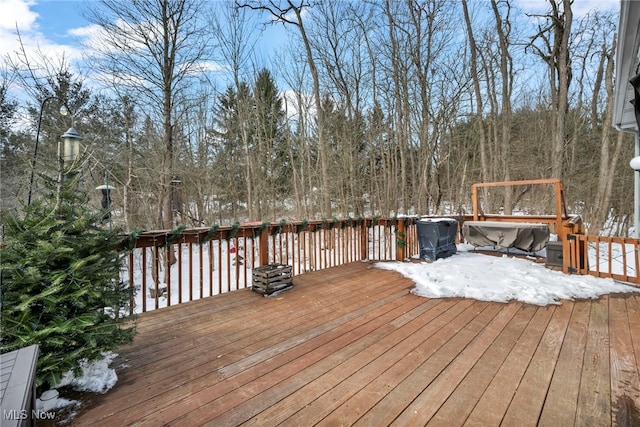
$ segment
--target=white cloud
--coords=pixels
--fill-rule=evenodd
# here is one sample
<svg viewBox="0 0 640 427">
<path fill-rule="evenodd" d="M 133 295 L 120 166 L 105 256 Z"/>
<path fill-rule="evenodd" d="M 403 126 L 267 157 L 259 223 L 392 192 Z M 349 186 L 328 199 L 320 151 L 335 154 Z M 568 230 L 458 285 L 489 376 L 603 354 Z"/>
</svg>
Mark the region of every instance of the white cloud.
<svg viewBox="0 0 640 427">
<path fill-rule="evenodd" d="M 23 34 L 31 34 L 37 32 L 37 21 L 38 15 L 29 8 L 35 3 L 30 0 L 0 0 L 0 16 L 3 16 L 0 20 L 0 56 L 15 51 L 19 45 L 17 37 L 16 28 Z"/>
<path fill-rule="evenodd" d="M 583 16 L 590 12 L 595 10 L 602 11 L 619 11 L 620 5 L 620 0 L 576 0 L 572 5 L 572 10 L 575 17 Z M 517 0 L 516 4 L 526 13 L 543 14 L 551 10 L 548 0 Z"/>
<path fill-rule="evenodd" d="M 24 48 L 30 62 L 38 64 L 44 60 L 56 64 L 63 58 L 67 61 L 74 61 L 81 58 L 82 52 L 78 47 L 72 45 L 57 43 L 46 36 L 41 30 L 39 22 L 44 18 L 32 9 L 37 3 L 33 0 L 0 0 L 0 47 L 0 56 L 4 57 L 8 55 L 13 57 Z"/>
<path fill-rule="evenodd" d="M 100 28 L 97 24 L 92 24 L 82 27 L 74 28 L 69 30 L 68 33 L 73 36 L 80 38 L 85 39 L 95 38 L 99 34 Z"/>
<path fill-rule="evenodd" d="M 0 0 L 0 16 L 3 16 L 0 20 L 0 31 L 2 31 L 4 36 L 5 31 L 14 32 L 17 24 L 17 26 L 28 31 L 33 29 L 36 25 L 36 20 L 38 15 L 29 8 L 35 4 L 35 2 L 31 0 Z"/>
</svg>

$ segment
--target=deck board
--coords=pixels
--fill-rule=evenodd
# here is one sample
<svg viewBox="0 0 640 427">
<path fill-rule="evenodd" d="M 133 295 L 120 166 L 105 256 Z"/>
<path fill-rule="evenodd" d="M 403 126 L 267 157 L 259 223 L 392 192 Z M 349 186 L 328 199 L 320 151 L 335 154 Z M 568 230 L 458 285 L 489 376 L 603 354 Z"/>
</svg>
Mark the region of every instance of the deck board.
<svg viewBox="0 0 640 427">
<path fill-rule="evenodd" d="M 430 420 L 433 416 L 462 381 L 478 360 L 490 346 L 509 323 L 520 308 L 520 304 L 511 304 L 505 309 L 492 305 L 490 309 L 500 309 L 491 320 L 481 325 L 481 329 L 476 338 L 462 351 L 458 355 L 453 355 L 452 360 L 430 385 L 424 388 L 423 392 L 412 402 L 411 406 L 404 411 L 401 416 L 393 422 L 397 425 L 412 425 L 421 424 L 423 420 Z M 477 321 L 483 320 L 478 316 Z M 374 423 L 375 418 L 369 420 Z"/>
<path fill-rule="evenodd" d="M 586 301 L 585 302 L 575 303 L 564 302 L 564 304 L 573 306 L 568 328 L 561 348 L 542 412 L 539 421 L 539 426 L 570 426 L 574 425 L 579 392 L 583 358 L 586 344 L 591 303 Z"/>
<path fill-rule="evenodd" d="M 410 345 L 406 347 L 408 353 L 387 352 L 367 366 L 366 373 L 351 378 L 347 385 L 352 389 L 365 386 L 325 417 L 323 425 L 351 425 L 383 399 L 387 399 L 387 403 L 381 403 L 380 407 L 387 408 L 378 420 L 382 425 L 389 424 L 396 416 L 397 411 L 403 409 L 403 405 L 409 405 L 419 392 L 442 368 L 444 364 L 451 359 L 451 355 L 459 353 L 461 347 L 467 340 L 468 336 L 476 334 L 478 330 L 471 326 L 475 318 L 484 314 L 487 319 L 494 314 L 485 303 L 475 303 L 470 305 L 461 313 L 441 328 L 428 339 L 416 346 L 412 336 L 407 341 Z M 393 407 L 389 409 L 388 400 L 393 402 Z"/>
<path fill-rule="evenodd" d="M 470 414 L 495 375 L 529 323 L 535 311 L 535 307 L 512 303 L 512 306 L 518 309 L 516 314 L 498 337 L 493 341 L 488 349 L 480 358 L 473 360 L 474 366 L 457 387 L 448 397 L 446 401 L 429 421 L 428 426 L 450 426 L 450 420 L 459 420 L 461 425 Z"/>
<path fill-rule="evenodd" d="M 631 401 L 640 402 L 640 374 L 634 353 L 626 307 L 625 299 L 612 295 L 609 299 L 609 329 L 611 345 L 610 357 L 611 361 L 611 385 L 613 402 L 617 404 L 611 416 L 621 425 L 632 425 L 633 409 L 629 403 Z"/>
<path fill-rule="evenodd" d="M 574 303 L 568 302 L 556 308 L 532 359 L 502 421 L 506 425 L 535 425 L 538 420 L 547 395 L 548 389 L 569 321 Z"/>
<path fill-rule="evenodd" d="M 634 425 L 640 406 L 640 296 L 614 295 L 591 301 L 565 301 L 559 306 L 540 307 L 514 302 L 506 304 L 462 299 L 427 299 L 409 293 L 413 282 L 392 271 L 373 268 L 371 263 L 359 262 L 294 277 L 294 288 L 274 297 L 265 297 L 245 289 L 140 315 L 133 343 L 118 350 L 124 368 L 118 369 L 119 381 L 108 393 L 95 397 L 93 406 L 81 409 L 71 424 L 82 426 L 172 425 L 183 426 L 417 425 L 451 426 L 472 425 Z"/>
<path fill-rule="evenodd" d="M 576 418 L 576 425 L 606 425 L 611 424 L 611 405 L 610 362 L 610 346 L 608 330 L 608 296 L 603 296 L 598 304 L 591 304 L 591 311 L 589 323 L 587 340 L 583 362 Z"/>
<path fill-rule="evenodd" d="M 509 354 L 485 391 L 464 425 L 473 426 L 481 426 L 498 425 L 507 410 L 545 330 L 555 307 L 546 306 L 537 308 L 536 312 L 526 328 L 521 338 Z"/>
</svg>

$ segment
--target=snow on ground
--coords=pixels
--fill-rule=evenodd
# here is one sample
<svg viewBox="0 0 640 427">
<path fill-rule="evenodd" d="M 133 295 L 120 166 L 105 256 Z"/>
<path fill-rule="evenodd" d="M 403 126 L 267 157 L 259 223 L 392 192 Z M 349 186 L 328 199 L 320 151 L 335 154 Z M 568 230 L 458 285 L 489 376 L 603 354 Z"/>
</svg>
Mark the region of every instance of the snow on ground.
<svg viewBox="0 0 640 427">
<path fill-rule="evenodd" d="M 605 279 L 584 275 L 571 275 L 548 269 L 544 265 L 530 260 L 506 256 L 496 257 L 470 252 L 471 245 L 458 245 L 458 253 L 448 258 L 440 259 L 432 263 L 426 262 L 419 263 L 381 262 L 376 264 L 377 268 L 394 270 L 414 281 L 416 285 L 411 291 L 416 295 L 432 298 L 459 297 L 486 301 L 505 302 L 516 300 L 526 303 L 538 305 L 560 304 L 562 299 L 569 300 L 597 298 L 602 295 L 612 293 L 640 292 L 640 288 L 617 283 L 611 279 Z"/>
<path fill-rule="evenodd" d="M 110 367 L 117 354 L 112 352 L 105 352 L 102 359 L 91 362 L 83 361 L 80 364 L 81 375 L 77 378 L 71 370 L 65 374 L 57 387 L 43 392 L 36 400 L 36 409 L 43 412 L 56 413 L 58 409 L 64 409 L 71 410 L 64 421 L 68 421 L 74 417 L 75 413 L 72 409 L 80 406 L 82 402 L 67 399 L 61 396 L 56 388 L 68 386 L 72 387 L 78 391 L 86 391 L 98 393 L 105 393 L 115 385 L 118 379 L 115 369 Z"/>
</svg>

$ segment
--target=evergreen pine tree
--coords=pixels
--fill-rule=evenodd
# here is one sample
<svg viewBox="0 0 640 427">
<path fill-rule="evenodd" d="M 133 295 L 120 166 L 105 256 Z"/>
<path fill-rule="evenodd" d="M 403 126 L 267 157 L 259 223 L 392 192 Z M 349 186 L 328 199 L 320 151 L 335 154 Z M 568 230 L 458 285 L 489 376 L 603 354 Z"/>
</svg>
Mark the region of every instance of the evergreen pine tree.
<svg viewBox="0 0 640 427">
<path fill-rule="evenodd" d="M 119 279 L 121 256 L 117 231 L 106 229 L 99 224 L 105 213 L 89 206 L 87 195 L 78 192 L 78 176 L 65 179 L 61 185 L 50 181 L 50 194 L 34 200 L 21 217 L 16 214 L 6 214 L 2 220 L 4 227 L 3 246 L 0 251 L 1 281 L 1 315 L 2 333 L 0 339 L 0 349 L 2 353 L 35 344 L 40 346 L 36 383 L 39 388 L 55 386 L 68 370 L 78 371 L 80 360 L 91 361 L 101 359 L 101 354 L 131 340 L 135 330 L 133 319 L 124 317 L 130 300 L 130 288 L 123 286 Z"/>
</svg>

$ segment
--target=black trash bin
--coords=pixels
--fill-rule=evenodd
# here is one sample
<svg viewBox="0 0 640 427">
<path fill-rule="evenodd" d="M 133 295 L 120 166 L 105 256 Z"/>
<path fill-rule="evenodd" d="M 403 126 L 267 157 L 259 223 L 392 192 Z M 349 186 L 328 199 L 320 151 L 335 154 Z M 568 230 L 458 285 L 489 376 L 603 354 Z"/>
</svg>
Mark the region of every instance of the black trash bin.
<svg viewBox="0 0 640 427">
<path fill-rule="evenodd" d="M 420 251 L 420 258 L 424 260 L 433 261 L 451 256 L 457 252 L 456 243 L 455 244 L 458 227 L 458 222 L 454 219 L 444 218 L 440 219 L 421 219 L 417 221 L 417 229 Z"/>
</svg>

